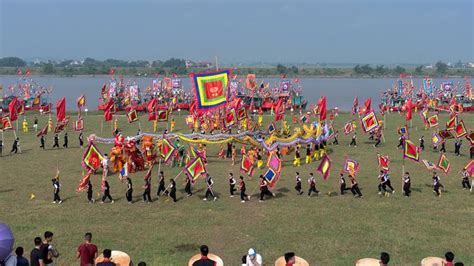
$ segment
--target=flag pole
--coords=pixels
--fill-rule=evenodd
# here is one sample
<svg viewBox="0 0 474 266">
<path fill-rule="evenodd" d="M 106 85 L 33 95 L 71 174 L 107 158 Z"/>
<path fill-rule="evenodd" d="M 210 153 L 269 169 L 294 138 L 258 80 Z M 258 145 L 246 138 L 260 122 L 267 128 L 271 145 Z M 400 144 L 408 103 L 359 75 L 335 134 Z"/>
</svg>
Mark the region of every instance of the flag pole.
<svg viewBox="0 0 474 266">
<path fill-rule="evenodd" d="M 184 170 L 184 167 L 173 179 L 175 182 L 176 180 L 181 174 Z M 164 191 L 167 191 L 171 184 L 172 183 L 169 183 L 165 190 L 162 192 L 161 192 L 159 196 L 161 196 Z"/>
<path fill-rule="evenodd" d="M 402 165 L 402 186 L 401 190 L 402 188 L 402 194 L 403 192 L 404 183 L 403 176 L 405 172 L 405 158 L 403 158 Z"/>
</svg>

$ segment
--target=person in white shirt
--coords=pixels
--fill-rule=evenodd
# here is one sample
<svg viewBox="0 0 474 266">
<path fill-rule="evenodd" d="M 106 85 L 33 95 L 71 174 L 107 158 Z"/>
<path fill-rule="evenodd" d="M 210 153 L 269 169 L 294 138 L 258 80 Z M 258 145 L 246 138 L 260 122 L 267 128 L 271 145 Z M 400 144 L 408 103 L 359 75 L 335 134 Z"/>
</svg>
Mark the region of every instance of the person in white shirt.
<svg viewBox="0 0 474 266">
<path fill-rule="evenodd" d="M 250 248 L 248 251 L 248 253 L 246 259 L 246 264 L 243 265 L 250 266 L 260 266 L 263 264 L 261 255 L 259 253 L 258 255 L 256 251 L 254 248 Z"/>
<path fill-rule="evenodd" d="M 103 175 L 106 176 L 107 176 L 108 172 L 108 164 L 109 158 L 108 160 L 107 154 L 104 154 L 104 156 L 101 163 L 103 170 Z"/>
</svg>

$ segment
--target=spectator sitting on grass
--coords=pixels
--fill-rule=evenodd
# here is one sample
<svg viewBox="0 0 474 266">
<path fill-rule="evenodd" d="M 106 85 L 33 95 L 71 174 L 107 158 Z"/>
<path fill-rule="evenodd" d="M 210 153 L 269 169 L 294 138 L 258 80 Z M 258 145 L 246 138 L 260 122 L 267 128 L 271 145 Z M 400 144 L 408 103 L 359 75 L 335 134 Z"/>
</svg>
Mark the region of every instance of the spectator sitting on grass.
<svg viewBox="0 0 474 266">
<path fill-rule="evenodd" d="M 111 255 L 112 251 L 109 249 L 104 249 L 103 254 L 104 260 L 103 258 L 102 262 L 96 264 L 96 266 L 113 266 L 117 265 L 115 263 L 111 261 Z"/>
<path fill-rule="evenodd" d="M 390 260 L 390 255 L 388 253 L 384 252 L 382 252 L 380 258 L 380 265 L 383 266 L 387 266 Z"/>
</svg>

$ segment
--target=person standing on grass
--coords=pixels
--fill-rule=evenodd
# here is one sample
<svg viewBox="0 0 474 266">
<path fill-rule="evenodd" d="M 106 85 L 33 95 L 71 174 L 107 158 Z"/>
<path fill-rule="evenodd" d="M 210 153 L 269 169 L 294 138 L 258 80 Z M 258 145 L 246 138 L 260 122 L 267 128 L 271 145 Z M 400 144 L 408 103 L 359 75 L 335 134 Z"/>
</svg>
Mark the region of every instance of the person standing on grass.
<svg viewBox="0 0 474 266">
<path fill-rule="evenodd" d="M 102 182 L 103 192 L 104 190 L 103 195 L 101 203 L 103 204 L 107 198 L 108 199 L 110 200 L 110 203 L 114 203 L 114 201 L 111 196 L 110 192 L 110 188 L 109 184 L 107 180 L 103 180 Z"/>
<path fill-rule="evenodd" d="M 393 187 L 391 185 L 391 181 L 389 173 L 386 171 L 384 172 L 383 173 L 383 181 L 382 185 L 385 191 L 387 191 L 386 187 L 390 188 L 392 194 L 396 192 L 395 191 Z"/>
<path fill-rule="evenodd" d="M 215 266 L 216 264 L 216 262 L 212 260 L 207 257 L 208 256 L 209 250 L 208 246 L 204 245 L 203 244 L 200 248 L 201 258 L 193 263 L 192 265 L 195 266 Z"/>
<path fill-rule="evenodd" d="M 233 145 L 231 151 L 232 165 L 235 165 L 236 157 L 237 154 L 235 145 Z"/>
<path fill-rule="evenodd" d="M 95 264 L 95 260 L 97 257 L 98 253 L 97 246 L 91 243 L 92 241 L 92 234 L 90 233 L 86 233 L 84 237 L 84 243 L 81 244 L 78 248 L 76 254 L 77 258 L 80 259 L 80 266 L 92 266 Z"/>
<path fill-rule="evenodd" d="M 92 204 L 93 203 L 95 202 L 95 199 L 93 199 L 93 187 L 91 182 L 89 179 L 88 183 L 87 192 L 87 196 L 88 202 Z"/>
<path fill-rule="evenodd" d="M 438 176 L 436 172 L 433 172 L 433 178 L 432 176 L 433 184 L 433 191 L 436 195 L 436 196 L 440 197 L 441 195 L 440 187 L 443 185 L 440 183 L 440 179 L 439 174 Z"/>
<path fill-rule="evenodd" d="M 295 155 L 293 164 L 296 168 L 296 166 L 301 166 L 301 157 L 300 153 L 299 148 L 300 147 L 296 146 Z"/>
<path fill-rule="evenodd" d="M 463 190 L 468 189 L 470 189 L 471 191 L 472 187 L 469 179 L 469 174 L 467 170 L 465 169 L 463 169 L 461 173 L 462 177 L 462 184 Z"/>
<path fill-rule="evenodd" d="M 351 191 L 355 198 L 360 197 L 358 198 L 362 198 L 363 197 L 361 192 L 358 186 L 358 184 L 356 178 L 351 173 L 349 176 L 351 183 Z"/>
<path fill-rule="evenodd" d="M 83 138 L 83 134 L 82 130 L 81 130 L 78 137 L 79 141 L 79 145 L 82 149 L 84 144 Z"/>
<path fill-rule="evenodd" d="M 65 132 L 64 137 L 64 142 L 63 146 L 64 148 L 68 148 L 68 136 L 67 132 Z"/>
<path fill-rule="evenodd" d="M 405 139 L 404 135 L 401 135 L 399 138 L 399 144 L 397 145 L 397 149 L 402 148 L 403 148 L 404 143 L 404 139 Z"/>
<path fill-rule="evenodd" d="M 246 185 L 243 176 L 240 176 L 240 180 L 239 184 L 240 194 L 241 202 L 244 203 L 245 203 L 246 198 L 248 200 L 250 200 L 250 197 L 245 193 L 246 191 Z"/>
<path fill-rule="evenodd" d="M 442 141 L 441 145 L 441 149 L 438 151 L 445 153 L 446 151 L 445 145 L 445 141 Z"/>
<path fill-rule="evenodd" d="M 176 192 L 177 188 L 176 187 L 176 183 L 174 179 L 170 179 L 170 191 L 169 195 L 173 200 L 173 202 L 177 202 L 176 196 Z"/>
<path fill-rule="evenodd" d="M 380 195 L 384 194 L 385 195 L 387 193 L 386 188 L 383 184 L 384 184 L 384 180 L 385 176 L 384 178 L 385 175 L 383 170 L 380 170 L 380 172 L 378 176 L 379 185 L 378 186 L 378 192 L 379 190 L 378 194 Z"/>
<path fill-rule="evenodd" d="M 299 193 L 297 194 L 300 195 L 304 193 L 302 190 L 302 183 L 301 179 L 299 175 L 299 172 L 296 172 L 295 180 L 296 182 L 295 190 Z"/>
<path fill-rule="evenodd" d="M 210 197 L 214 199 L 214 201 L 218 199 L 217 198 L 214 193 L 213 190 L 213 185 L 214 183 L 210 175 L 208 174 L 206 174 L 206 177 L 205 182 L 207 186 L 207 187 L 204 199 L 202 200 L 206 201 L 208 200 L 208 196 L 212 196 Z"/>
<path fill-rule="evenodd" d="M 357 138 L 357 134 L 355 131 L 353 135 L 350 143 L 349 146 L 352 146 L 357 147 L 357 142 L 356 144 Z"/>
<path fill-rule="evenodd" d="M 34 240 L 34 244 L 35 246 L 30 253 L 30 266 L 42 266 L 46 265 L 44 263 L 42 254 L 41 249 L 42 241 L 40 237 L 36 237 Z"/>
<path fill-rule="evenodd" d="M 234 177 L 233 178 L 233 173 L 229 173 L 229 181 L 228 179 L 229 183 L 230 193 L 230 197 L 234 197 L 234 192 L 237 190 L 235 189 L 236 181 Z"/>
<path fill-rule="evenodd" d="M 162 171 L 160 171 L 159 176 L 159 181 L 157 193 L 157 197 L 159 198 L 162 192 L 165 192 L 165 181 L 164 172 Z"/>
<path fill-rule="evenodd" d="M 112 251 L 109 249 L 104 249 L 103 252 L 103 260 L 95 265 L 98 266 L 113 266 L 117 265 L 115 263 L 111 261 L 111 257 Z"/>
<path fill-rule="evenodd" d="M 260 189 L 261 193 L 260 194 L 260 198 L 259 202 L 263 202 L 264 201 L 264 197 L 265 195 L 275 197 L 275 194 L 271 192 L 268 188 L 268 183 L 263 176 L 264 175 L 260 175 L 259 180 L 260 178 Z"/>
<path fill-rule="evenodd" d="M 191 188 L 192 184 L 192 180 L 190 176 L 186 173 L 185 176 L 185 192 L 187 193 L 187 197 L 188 197 L 192 196 L 192 192 Z"/>
<path fill-rule="evenodd" d="M 20 143 L 19 145 L 19 139 L 18 137 L 14 140 L 11 151 L 10 150 L 10 154 L 13 153 L 15 153 L 15 155 L 18 151 Z"/>
<path fill-rule="evenodd" d="M 44 135 L 41 135 L 40 140 L 40 149 L 41 147 L 44 151 L 45 147 L 45 140 Z"/>
<path fill-rule="evenodd" d="M 37 132 L 38 126 L 38 120 L 36 116 L 34 119 L 34 125 L 33 125 L 35 132 Z"/>
<path fill-rule="evenodd" d="M 405 172 L 405 174 L 402 179 L 403 181 L 403 187 L 404 195 L 407 197 L 409 197 L 411 193 L 411 179 L 409 173 L 410 172 Z"/>
<path fill-rule="evenodd" d="M 311 158 L 312 160 L 311 153 L 311 146 L 308 144 L 306 148 L 306 152 L 305 163 L 307 164 L 311 163 Z"/>
<path fill-rule="evenodd" d="M 334 139 L 332 143 L 334 145 L 338 145 L 339 144 L 338 141 L 338 130 L 336 130 L 334 134 Z"/>
<path fill-rule="evenodd" d="M 313 174 L 314 173 L 310 173 L 310 177 L 308 178 L 308 182 L 310 187 L 308 193 L 308 197 L 310 197 L 312 193 L 313 192 L 317 194 L 318 196 L 320 193 L 316 188 L 316 183 L 315 178 Z"/>
<path fill-rule="evenodd" d="M 57 251 L 51 244 L 51 243 L 53 239 L 53 233 L 47 230 L 44 234 L 44 239 L 40 249 L 41 250 L 42 258 L 43 261 L 45 266 L 52 266 L 53 264 L 53 258 L 55 258 L 59 257 L 59 253 Z"/>
<path fill-rule="evenodd" d="M 57 170 L 57 173 L 55 177 L 51 180 L 53 184 L 54 192 L 53 198 L 53 203 L 56 203 L 61 204 L 62 202 L 59 195 L 61 184 L 60 186 L 59 177 L 59 170 Z"/>
<path fill-rule="evenodd" d="M 424 140 L 424 136 L 421 136 L 419 140 L 419 144 L 420 142 L 419 146 L 421 150 L 424 150 L 425 149 Z"/>
<path fill-rule="evenodd" d="M 0 156 L 4 155 L 3 154 L 3 141 L 4 140 L 0 139 Z"/>
<path fill-rule="evenodd" d="M 151 194 L 150 196 L 151 190 L 151 185 L 150 178 L 147 178 L 143 187 L 144 188 L 143 197 L 143 202 L 148 203 L 150 203 L 152 201 L 151 198 Z"/>
<path fill-rule="evenodd" d="M 127 185 L 126 198 L 128 203 L 131 204 L 132 202 L 133 196 L 132 198 L 133 192 L 133 185 L 131 180 L 128 176 L 127 178 Z"/>
<path fill-rule="evenodd" d="M 59 148 L 59 137 L 57 133 L 54 135 L 54 141 L 53 148 Z"/>
</svg>

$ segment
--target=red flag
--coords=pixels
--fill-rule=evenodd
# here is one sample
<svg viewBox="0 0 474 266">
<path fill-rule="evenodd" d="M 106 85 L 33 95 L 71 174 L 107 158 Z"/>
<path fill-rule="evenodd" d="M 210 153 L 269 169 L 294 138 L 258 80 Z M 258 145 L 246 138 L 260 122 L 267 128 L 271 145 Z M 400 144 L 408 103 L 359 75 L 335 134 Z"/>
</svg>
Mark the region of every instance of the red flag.
<svg viewBox="0 0 474 266">
<path fill-rule="evenodd" d="M 17 109 L 18 101 L 17 97 L 14 97 L 10 103 L 9 104 L 10 121 L 13 122 L 17 120 L 18 118 L 18 113 L 17 115 L 18 107 Z"/>
<path fill-rule="evenodd" d="M 366 99 L 364 103 L 365 107 L 365 113 L 367 113 L 371 111 L 371 97 L 370 97 Z"/>
<path fill-rule="evenodd" d="M 31 73 L 30 69 L 27 69 L 26 72 L 27 73 L 24 75 L 29 76 L 31 75 Z"/>
<path fill-rule="evenodd" d="M 115 69 L 114 68 L 110 68 L 109 71 L 109 75 L 115 75 Z"/>
<path fill-rule="evenodd" d="M 106 107 L 104 111 L 104 118 L 106 122 L 109 121 L 111 121 L 113 117 L 112 114 L 112 109 L 114 105 L 114 103 L 113 99 L 109 99 L 109 101 L 107 103 Z"/>
<path fill-rule="evenodd" d="M 405 115 L 406 121 L 408 121 L 412 120 L 412 99 L 409 99 L 405 105 L 406 112 Z"/>
<path fill-rule="evenodd" d="M 327 101 L 325 96 L 324 96 L 322 97 L 321 97 L 318 104 L 318 108 L 320 117 L 320 121 L 325 121 L 326 119 L 326 112 L 327 114 L 326 105 Z"/>
<path fill-rule="evenodd" d="M 22 75 L 22 71 L 19 67 L 17 70 L 17 75 L 20 76 Z"/>
<path fill-rule="evenodd" d="M 149 101 L 147 108 L 148 114 L 149 114 L 148 121 L 151 121 L 156 120 L 156 115 L 155 110 L 157 101 L 155 97 Z"/>
<path fill-rule="evenodd" d="M 277 103 L 275 107 L 275 121 L 279 121 L 279 120 L 283 119 L 282 110 L 281 111 L 283 102 L 282 98 L 280 98 Z"/>
<path fill-rule="evenodd" d="M 355 114 L 357 113 L 358 103 L 358 98 L 356 95 L 353 101 L 352 113 Z"/>
<path fill-rule="evenodd" d="M 63 121 L 65 119 L 66 115 L 66 101 L 65 97 L 63 97 L 56 103 L 57 117 L 57 121 Z"/>
</svg>

